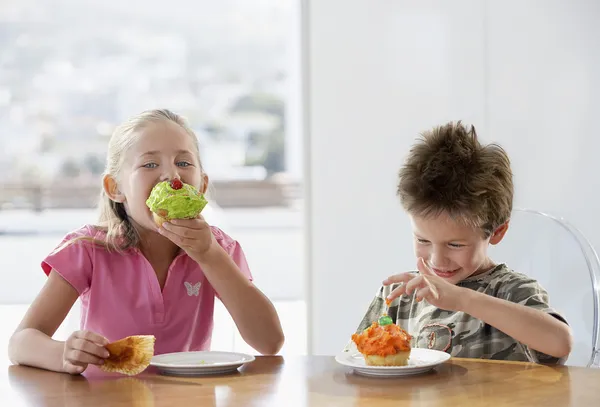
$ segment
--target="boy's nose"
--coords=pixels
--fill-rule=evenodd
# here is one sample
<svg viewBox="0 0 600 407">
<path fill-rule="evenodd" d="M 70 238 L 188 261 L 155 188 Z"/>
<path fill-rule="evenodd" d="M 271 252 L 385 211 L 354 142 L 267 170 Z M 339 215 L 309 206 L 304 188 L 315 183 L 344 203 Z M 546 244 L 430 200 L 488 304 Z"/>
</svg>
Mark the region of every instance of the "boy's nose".
<svg viewBox="0 0 600 407">
<path fill-rule="evenodd" d="M 430 259 L 430 266 L 434 267 L 435 268 L 443 269 L 447 264 L 448 263 L 446 257 L 442 252 L 438 251 L 434 251 L 431 256 Z"/>
</svg>

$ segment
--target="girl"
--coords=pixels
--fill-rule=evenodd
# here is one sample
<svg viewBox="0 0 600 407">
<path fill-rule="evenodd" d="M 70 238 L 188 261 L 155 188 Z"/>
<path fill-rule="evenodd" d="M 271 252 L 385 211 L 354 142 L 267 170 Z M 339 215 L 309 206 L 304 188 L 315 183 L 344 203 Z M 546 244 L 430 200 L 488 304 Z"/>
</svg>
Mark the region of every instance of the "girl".
<svg viewBox="0 0 600 407">
<path fill-rule="evenodd" d="M 213 322 L 214 297 L 218 296 L 229 311 L 245 341 L 262 354 L 275 354 L 281 349 L 284 339 L 279 319 L 271 302 L 252 283 L 252 277 L 242 249 L 238 243 L 218 228 L 208 225 L 201 215 L 197 219 L 173 220 L 157 228 L 145 203 L 154 185 L 159 182 L 177 178 L 205 193 L 209 180 L 202 168 L 196 136 L 181 117 L 167 110 L 154 110 L 141 113 L 116 129 L 109 143 L 106 169 L 103 181 L 98 225 L 87 225 L 66 236 L 61 245 L 43 261 L 42 268 L 49 278 L 10 339 L 9 356 L 12 362 L 72 374 L 82 373 L 89 364 L 100 365 L 109 354 L 104 345 L 127 336 L 151 334 L 156 337 L 155 354 L 209 349 Z M 75 332 L 63 343 L 51 338 L 79 296 L 82 307 L 81 331 Z"/>
</svg>

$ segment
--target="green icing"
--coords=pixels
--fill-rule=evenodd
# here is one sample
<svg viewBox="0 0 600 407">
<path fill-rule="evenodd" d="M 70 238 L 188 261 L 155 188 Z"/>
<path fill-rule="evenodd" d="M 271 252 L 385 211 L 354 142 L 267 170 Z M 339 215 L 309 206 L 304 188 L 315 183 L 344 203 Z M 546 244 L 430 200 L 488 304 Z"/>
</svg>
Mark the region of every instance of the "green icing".
<svg viewBox="0 0 600 407">
<path fill-rule="evenodd" d="M 385 315 L 381 317 L 380 318 L 378 322 L 380 326 L 383 326 L 393 324 L 393 322 L 392 318 L 386 315 Z"/>
<path fill-rule="evenodd" d="M 182 188 L 177 190 L 171 188 L 169 181 L 163 181 L 154 186 L 146 203 L 150 210 L 167 219 L 185 219 L 194 218 L 203 210 L 207 203 L 205 197 L 197 189 L 192 186 L 187 184 L 183 184 Z M 166 217 L 159 212 L 166 211 Z"/>
</svg>

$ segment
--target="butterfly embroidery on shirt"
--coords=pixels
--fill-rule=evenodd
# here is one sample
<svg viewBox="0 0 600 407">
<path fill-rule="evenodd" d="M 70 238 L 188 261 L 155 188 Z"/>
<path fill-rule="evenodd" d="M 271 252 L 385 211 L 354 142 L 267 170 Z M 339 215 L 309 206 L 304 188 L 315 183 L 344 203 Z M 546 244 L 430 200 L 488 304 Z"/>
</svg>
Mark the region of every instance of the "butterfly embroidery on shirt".
<svg viewBox="0 0 600 407">
<path fill-rule="evenodd" d="M 193 285 L 190 283 L 186 281 L 185 283 L 184 281 L 185 288 L 186 286 L 188 296 L 198 296 L 199 294 L 199 290 L 201 283 L 199 282 Z"/>
</svg>

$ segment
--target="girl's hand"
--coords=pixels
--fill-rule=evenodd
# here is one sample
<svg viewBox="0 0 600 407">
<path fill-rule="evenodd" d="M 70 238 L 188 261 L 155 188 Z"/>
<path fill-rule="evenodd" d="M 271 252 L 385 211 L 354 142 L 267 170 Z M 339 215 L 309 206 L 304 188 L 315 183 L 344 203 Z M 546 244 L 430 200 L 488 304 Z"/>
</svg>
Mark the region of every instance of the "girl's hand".
<svg viewBox="0 0 600 407">
<path fill-rule="evenodd" d="M 417 265 L 420 274 L 408 273 L 404 273 L 392 276 L 383 281 L 383 285 L 388 285 L 396 283 L 401 283 L 401 285 L 392 291 L 387 298 L 390 301 L 404 294 L 409 295 L 416 291 L 416 300 L 419 301 L 425 300 L 429 303 L 441 309 L 452 311 L 457 311 L 462 309 L 465 298 L 464 289 L 450 283 L 438 276 L 428 268 L 423 259 L 419 257 Z"/>
<path fill-rule="evenodd" d="M 89 364 L 101 365 L 105 359 L 109 357 L 109 353 L 105 346 L 110 342 L 105 338 L 92 332 L 86 331 L 77 331 L 71 334 L 65 342 L 63 353 L 63 367 L 64 371 L 70 374 L 79 374 L 83 372 Z"/>
<path fill-rule="evenodd" d="M 211 247 L 215 239 L 208 224 L 200 214 L 196 219 L 175 219 L 163 223 L 159 230 L 159 232 L 185 251 L 192 258 L 197 261 L 205 255 Z"/>
</svg>

